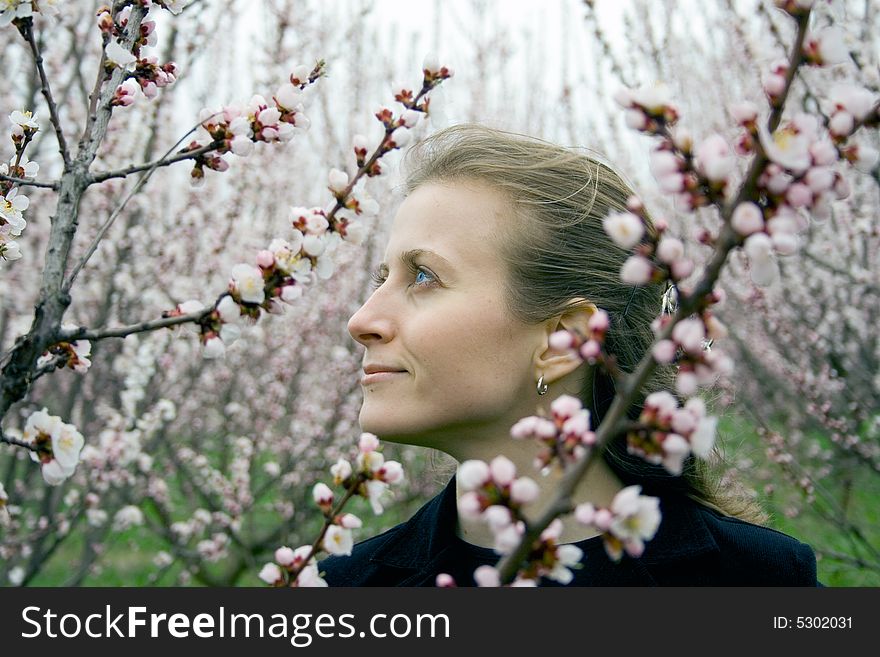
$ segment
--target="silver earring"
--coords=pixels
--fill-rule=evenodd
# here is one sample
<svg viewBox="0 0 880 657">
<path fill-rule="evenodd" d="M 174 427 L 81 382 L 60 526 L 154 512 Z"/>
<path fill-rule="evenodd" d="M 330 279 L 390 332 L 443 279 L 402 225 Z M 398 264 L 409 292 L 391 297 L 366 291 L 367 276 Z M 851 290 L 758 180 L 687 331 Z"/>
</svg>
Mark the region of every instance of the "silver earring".
<svg viewBox="0 0 880 657">
<path fill-rule="evenodd" d="M 544 380 L 544 375 L 542 374 L 539 378 L 537 382 L 537 394 L 541 396 L 545 395 L 548 391 L 548 387 Z"/>
</svg>

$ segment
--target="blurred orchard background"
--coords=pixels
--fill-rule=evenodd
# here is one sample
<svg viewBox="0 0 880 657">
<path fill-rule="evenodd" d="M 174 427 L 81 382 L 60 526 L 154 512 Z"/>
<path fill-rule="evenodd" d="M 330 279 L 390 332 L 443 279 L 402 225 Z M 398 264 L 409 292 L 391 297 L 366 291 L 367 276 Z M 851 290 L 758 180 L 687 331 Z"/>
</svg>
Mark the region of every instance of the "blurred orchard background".
<svg viewBox="0 0 880 657">
<path fill-rule="evenodd" d="M 94 168 L 106 170 L 157 159 L 197 122 L 199 110 L 272 94 L 296 66 L 326 59 L 328 75 L 316 84 L 306 109 L 312 127 L 285 146 L 261 144 L 249 157 L 231 157 L 228 172 L 208 171 L 200 188 L 189 183 L 190 162 L 160 169 L 126 207 L 77 280 L 65 321 L 95 328 L 149 320 L 191 298 L 210 303 L 226 288 L 230 269 L 290 229 L 290 206 L 327 206 L 329 168 L 353 171 L 352 137 L 359 133 L 375 142 L 383 130 L 372 114 L 380 104 L 393 105 L 392 81 L 420 82 L 423 57 L 433 51 L 456 75 L 432 94 L 432 116 L 417 128 L 418 135 L 460 121 L 474 121 L 600 152 L 629 178 L 655 216 L 667 218 L 699 262 L 703 248 L 692 239 L 708 216 L 679 218 L 647 168 L 650 141 L 628 130 L 612 96 L 621 86 L 665 81 L 672 89 L 685 124 L 697 138 L 717 131 L 733 140 L 736 131 L 727 108 L 741 99 L 766 107 L 760 79 L 791 42 L 793 23 L 771 3 L 754 0 L 495 1 L 485 0 L 195 0 L 178 16 L 155 11 L 158 61 L 176 61 L 179 79 L 152 99 L 115 110 Z M 263 318 L 216 360 L 205 359 L 194 333 L 168 329 L 93 342 L 91 370 L 83 376 L 67 368 L 42 377 L 4 419 L 4 430 L 21 429 L 27 415 L 44 407 L 77 427 L 93 450 L 61 486 L 47 486 L 25 449 L 0 445 L 0 480 L 8 494 L 6 522 L 0 526 L 0 581 L 5 585 L 259 585 L 258 572 L 277 546 L 310 543 L 323 520 L 311 501 L 311 487 L 358 438 L 361 350 L 346 332 L 346 320 L 368 296 L 370 271 L 381 259 L 387 229 L 400 198 L 397 151 L 387 157 L 389 174 L 368 181 L 367 190 L 381 205 L 362 245 L 340 245 L 334 276 L 311 287 L 285 314 Z M 781 259 L 782 277 L 768 288 L 752 287 L 747 276 L 725 275 L 728 299 L 719 314 L 731 331 L 726 348 L 737 364 L 733 377 L 711 393 L 711 405 L 721 416 L 719 474 L 761 500 L 773 526 L 808 542 L 817 550 L 820 581 L 833 586 L 880 586 L 880 348 L 877 327 L 880 316 L 880 175 L 874 170 L 846 172 L 852 193 L 823 221 L 812 222 L 798 253 Z M 36 17 L 35 30 L 66 132 L 75 143 L 81 131 L 102 45 L 95 17 L 100 1 L 62 2 L 56 18 Z M 817 1 L 816 26 L 835 23 L 845 30 L 851 60 L 828 71 L 805 70 L 795 84 L 790 107 L 817 107 L 830 79 L 853 79 L 877 93 L 880 9 L 872 0 Z M 23 259 L 0 266 L 0 357 L 30 328 L 55 197 L 51 190 L 29 188 L 28 228 L 19 239 Z M 40 164 L 39 180 L 57 179 L 62 165 L 28 46 L 11 25 L 0 29 L 0 111 L 33 109 L 41 127 L 27 156 Z M 386 444 L 385 455 L 403 462 L 407 478 L 379 517 L 359 498 L 350 509 L 366 521 L 355 539 L 368 537 L 406 518 L 446 482 L 450 463 L 425 450 Z M 89 189 L 81 204 L 74 260 L 85 250 L 106 218 L 136 181 L 117 177 Z M 0 144 L 3 161 L 15 154 L 7 137 Z M 728 275 L 746 265 L 734 256 Z"/>
</svg>

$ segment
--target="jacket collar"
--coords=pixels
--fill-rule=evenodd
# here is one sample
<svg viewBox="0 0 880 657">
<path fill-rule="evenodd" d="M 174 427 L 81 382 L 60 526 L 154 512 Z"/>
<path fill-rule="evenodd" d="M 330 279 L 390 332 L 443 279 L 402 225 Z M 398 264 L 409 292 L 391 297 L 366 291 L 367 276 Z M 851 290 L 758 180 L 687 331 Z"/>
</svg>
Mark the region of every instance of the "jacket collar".
<svg viewBox="0 0 880 657">
<path fill-rule="evenodd" d="M 427 503 L 411 518 L 401 526 L 401 530 L 373 554 L 371 561 L 397 568 L 423 570 L 458 540 L 455 531 L 457 514 L 455 477 L 453 476 L 442 492 Z M 625 556 L 623 560 L 634 562 L 640 572 L 645 570 L 640 565 L 654 565 L 693 557 L 708 552 L 719 550 L 703 516 L 707 511 L 699 504 L 680 494 L 661 497 L 660 505 L 662 518 L 657 534 L 647 543 L 644 554 L 637 560 Z M 602 541 L 596 537 L 594 542 L 598 544 Z M 587 539 L 586 543 L 595 539 Z"/>
</svg>

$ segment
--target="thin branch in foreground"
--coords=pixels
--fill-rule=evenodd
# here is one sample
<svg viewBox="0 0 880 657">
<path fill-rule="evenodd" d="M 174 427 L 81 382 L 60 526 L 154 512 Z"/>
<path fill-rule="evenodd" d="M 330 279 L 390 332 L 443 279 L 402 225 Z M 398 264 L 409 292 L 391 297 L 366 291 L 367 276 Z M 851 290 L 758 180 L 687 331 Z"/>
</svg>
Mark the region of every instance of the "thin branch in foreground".
<svg viewBox="0 0 880 657">
<path fill-rule="evenodd" d="M 22 178 L 0 174 L 0 180 L 8 181 L 21 186 L 27 186 L 51 189 L 55 191 L 59 190 L 60 184 L 58 181 L 50 182 L 43 182 L 30 179 Z"/>
<path fill-rule="evenodd" d="M 121 178 L 140 171 L 153 170 L 156 168 L 166 166 L 181 161 L 189 159 L 193 159 L 212 150 L 217 149 L 220 144 L 215 142 L 190 151 L 181 151 L 169 157 L 167 155 L 182 142 L 193 130 L 190 130 L 161 158 L 155 161 L 138 165 L 132 165 L 126 168 L 95 173 L 89 179 L 91 183 L 99 183 L 112 178 Z"/>
<path fill-rule="evenodd" d="M 29 17 L 19 20 L 17 26 L 20 33 L 30 46 L 34 60 L 41 82 L 41 90 L 46 100 L 50 115 L 50 119 L 56 134 L 60 153 L 66 170 L 71 163 L 69 150 L 63 132 L 58 111 L 43 64 L 42 54 L 34 38 L 33 29 L 33 19 Z"/>
<path fill-rule="evenodd" d="M 89 329 L 84 327 L 62 332 L 60 337 L 61 341 L 85 340 L 95 341 L 107 338 L 122 338 L 137 333 L 172 327 L 178 325 L 191 322 L 197 322 L 212 311 L 213 307 L 192 313 L 157 319 L 126 326 L 98 329 Z"/>
<path fill-rule="evenodd" d="M 0 443 L 3 443 L 19 447 L 22 447 L 32 451 L 37 451 L 37 447 L 35 445 L 13 438 L 6 436 L 0 428 Z"/>
</svg>

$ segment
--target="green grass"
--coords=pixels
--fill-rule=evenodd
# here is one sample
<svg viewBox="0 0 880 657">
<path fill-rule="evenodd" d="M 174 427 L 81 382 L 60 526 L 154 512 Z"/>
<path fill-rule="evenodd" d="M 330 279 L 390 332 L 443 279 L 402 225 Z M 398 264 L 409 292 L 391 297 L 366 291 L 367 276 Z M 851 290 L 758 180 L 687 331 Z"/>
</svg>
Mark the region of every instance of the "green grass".
<svg viewBox="0 0 880 657">
<path fill-rule="evenodd" d="M 880 550 L 880 510 L 876 501 L 880 495 L 880 475 L 850 459 L 835 458 L 832 473 L 816 482 L 816 501 L 808 504 L 804 491 L 790 483 L 782 466 L 771 463 L 765 454 L 766 445 L 750 423 L 741 417 L 725 416 L 719 424 L 719 436 L 726 448 L 728 460 L 732 462 L 744 457 L 753 460 L 755 467 L 744 470 L 740 479 L 747 487 L 757 491 L 757 499 L 770 515 L 767 525 L 811 545 L 816 553 L 819 580 L 828 587 L 880 587 L 880 573 L 877 569 L 878 558 L 870 556 L 872 550 Z M 805 437 L 803 447 L 808 448 L 810 442 L 814 442 L 822 449 L 833 449 L 834 445 L 825 435 L 817 433 Z M 862 540 L 854 540 L 851 531 L 844 531 L 836 520 L 843 520 L 861 535 Z M 866 564 L 852 563 L 840 556 L 860 557 Z M 768 492 L 763 487 L 770 482 L 774 488 Z M 801 509 L 799 513 L 786 513 L 790 509 Z"/>
</svg>

